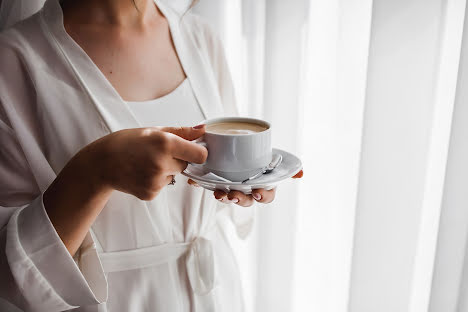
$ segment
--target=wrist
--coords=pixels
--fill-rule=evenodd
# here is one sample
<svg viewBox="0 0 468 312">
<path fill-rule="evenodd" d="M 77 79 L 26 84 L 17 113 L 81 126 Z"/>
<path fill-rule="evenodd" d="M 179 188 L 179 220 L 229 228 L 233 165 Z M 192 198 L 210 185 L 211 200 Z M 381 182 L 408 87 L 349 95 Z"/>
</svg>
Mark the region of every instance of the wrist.
<svg viewBox="0 0 468 312">
<path fill-rule="evenodd" d="M 87 190 L 92 194 L 110 193 L 113 189 L 107 178 L 105 171 L 105 166 L 102 162 L 105 158 L 99 150 L 98 147 L 91 144 L 80 151 L 70 163 L 71 171 L 75 172 L 76 177 Z"/>
<path fill-rule="evenodd" d="M 72 256 L 73 256 L 80 245 L 89 229 L 107 202 L 112 192 L 111 188 L 101 181 L 99 174 L 93 166 L 92 159 L 88 159 L 88 155 L 79 152 L 70 160 L 44 194 L 43 197 L 44 206 L 51 222 L 61 239 Z"/>
</svg>

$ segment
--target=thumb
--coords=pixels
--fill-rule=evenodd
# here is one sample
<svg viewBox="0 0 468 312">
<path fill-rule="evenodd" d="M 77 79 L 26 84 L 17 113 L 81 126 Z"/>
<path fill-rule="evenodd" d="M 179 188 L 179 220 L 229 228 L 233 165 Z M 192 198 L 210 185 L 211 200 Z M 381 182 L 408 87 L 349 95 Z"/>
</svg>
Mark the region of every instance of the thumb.
<svg viewBox="0 0 468 312">
<path fill-rule="evenodd" d="M 187 140 L 192 141 L 201 137 L 205 132 L 205 125 L 197 125 L 199 126 L 191 127 L 164 127 L 159 130 L 166 132 L 171 133 L 180 137 Z"/>
</svg>

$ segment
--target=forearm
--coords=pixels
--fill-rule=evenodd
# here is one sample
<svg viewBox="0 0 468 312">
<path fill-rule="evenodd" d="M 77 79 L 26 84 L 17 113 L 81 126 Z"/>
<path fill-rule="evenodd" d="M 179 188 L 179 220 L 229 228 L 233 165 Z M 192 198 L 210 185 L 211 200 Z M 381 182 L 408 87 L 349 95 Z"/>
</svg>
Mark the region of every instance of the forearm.
<svg viewBox="0 0 468 312">
<path fill-rule="evenodd" d="M 105 136 L 90 144 L 74 156 L 60 173 L 43 196 L 45 209 L 53 225 L 61 239 L 72 256 L 76 253 L 91 226 L 107 202 L 114 189 L 137 197 L 143 200 L 152 200 L 168 182 L 169 177 L 184 170 L 188 162 L 200 164 L 205 163 L 207 156 L 207 149 L 195 143 L 190 142 L 202 136 L 205 131 L 204 127 L 194 128 L 190 127 L 157 129 L 153 127 L 121 130 Z"/>
<path fill-rule="evenodd" d="M 93 161 L 89 159 L 87 153 L 80 152 L 67 164 L 44 194 L 44 203 L 45 209 L 52 223 L 61 239 L 72 256 L 76 253 L 91 226 L 107 202 L 112 192 L 112 188 L 104 184 L 99 176 L 97 168 L 93 168 Z"/>
</svg>

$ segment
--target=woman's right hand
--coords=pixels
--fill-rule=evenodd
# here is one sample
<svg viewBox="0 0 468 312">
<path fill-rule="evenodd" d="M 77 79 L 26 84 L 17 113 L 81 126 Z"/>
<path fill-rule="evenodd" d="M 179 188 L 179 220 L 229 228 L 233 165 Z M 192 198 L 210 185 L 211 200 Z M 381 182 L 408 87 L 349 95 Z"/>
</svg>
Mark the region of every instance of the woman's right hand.
<svg viewBox="0 0 468 312">
<path fill-rule="evenodd" d="M 173 175 L 180 173 L 186 168 L 187 162 L 200 163 L 205 162 L 208 153 L 206 148 L 191 141 L 196 139 L 203 135 L 205 131 L 204 125 L 191 128 L 146 128 L 122 130 L 108 135 L 86 146 L 69 161 L 43 195 L 43 203 L 49 218 L 66 247 L 72 256 L 76 253 L 89 229 L 108 200 L 113 190 L 117 190 L 134 195 L 143 200 L 149 200 L 155 197 L 171 180 Z"/>
<path fill-rule="evenodd" d="M 131 194 L 143 200 L 151 200 L 166 186 L 170 183 L 174 175 L 181 173 L 186 167 L 189 162 L 201 164 L 205 162 L 208 153 L 206 148 L 191 141 L 201 137 L 205 131 L 204 125 L 199 127 L 159 128 L 143 128 L 122 130 L 108 135 L 92 143 L 79 152 L 89 154 L 84 157 L 93 163 L 91 167 L 101 186 L 108 187 L 123 192 Z"/>
</svg>

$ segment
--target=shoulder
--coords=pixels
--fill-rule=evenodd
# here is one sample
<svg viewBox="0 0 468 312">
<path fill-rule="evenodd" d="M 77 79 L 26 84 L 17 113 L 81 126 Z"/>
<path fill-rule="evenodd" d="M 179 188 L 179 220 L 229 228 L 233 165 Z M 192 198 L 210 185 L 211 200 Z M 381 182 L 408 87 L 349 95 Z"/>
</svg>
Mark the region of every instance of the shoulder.
<svg viewBox="0 0 468 312">
<path fill-rule="evenodd" d="M 210 50 L 214 52 L 222 48 L 222 44 L 219 35 L 208 22 L 198 15 L 188 11 L 182 19 L 182 26 L 185 32 L 189 33 L 191 37 L 195 40 L 196 44 L 203 48 Z"/>
<path fill-rule="evenodd" d="M 201 31 L 209 35 L 214 35 L 214 31 L 208 22 L 203 18 L 197 14 L 192 12 L 188 12 L 182 17 L 182 22 L 191 28 L 195 31 Z"/>
<path fill-rule="evenodd" d="M 13 35 L 11 37 L 12 31 L 8 31 L 0 34 L 0 68 L 3 68 L 0 72 L 0 82 L 5 79 L 5 80 L 9 80 L 8 76 L 9 77 L 12 73 L 12 71 L 17 72 L 21 71 L 22 57 L 21 41 L 18 41 Z"/>
<path fill-rule="evenodd" d="M 5 85 L 8 85 L 14 82 L 18 84 L 17 80 L 25 74 L 25 55 L 24 42 L 18 38 L 13 28 L 0 34 L 0 68 L 3 70 L 0 70 L 0 90 L 2 90 Z M 0 98 L 3 96 L 0 94 Z"/>
<path fill-rule="evenodd" d="M 40 19 L 39 12 L 30 17 L 1 32 L 0 33 L 0 62 L 6 62 L 12 58 L 20 58 L 29 52 L 32 52 L 36 49 L 31 45 L 38 40 L 43 40 L 42 29 L 39 19 Z"/>
<path fill-rule="evenodd" d="M 182 18 L 186 28 L 185 32 L 189 33 L 196 46 L 205 57 L 211 69 L 217 84 L 218 90 L 224 110 L 228 114 L 233 115 L 237 115 L 236 101 L 235 99 L 234 88 L 222 41 L 216 30 L 207 22 L 199 16 L 189 12 Z"/>
<path fill-rule="evenodd" d="M 49 35 L 47 34 L 48 30 L 43 21 L 42 10 L 28 18 L 1 32 L 0 33 L 0 69 L 0 77 L 7 78 L 7 80 L 20 79 L 24 79 L 33 71 L 41 69 L 47 69 L 53 72 L 54 62 L 50 61 L 56 56 L 57 52 L 53 45 Z M 9 70 L 3 70 L 4 68 Z"/>
<path fill-rule="evenodd" d="M 13 102 L 17 105 L 17 101 L 13 100 L 23 96 L 31 86 L 30 68 L 41 66 L 41 60 L 37 57 L 42 49 L 36 43 L 40 41 L 42 46 L 46 43 L 40 33 L 41 32 L 36 15 L 35 15 L 1 32 L 0 33 L 0 101 L 3 106 L 12 104 Z"/>
</svg>

